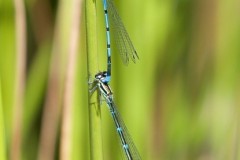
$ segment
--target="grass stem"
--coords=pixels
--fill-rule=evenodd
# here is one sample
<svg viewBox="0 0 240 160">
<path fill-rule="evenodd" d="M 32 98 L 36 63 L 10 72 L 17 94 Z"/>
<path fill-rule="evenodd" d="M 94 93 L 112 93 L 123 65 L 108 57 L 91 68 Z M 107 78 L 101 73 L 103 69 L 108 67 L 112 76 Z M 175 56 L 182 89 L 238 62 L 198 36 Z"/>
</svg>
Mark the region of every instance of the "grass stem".
<svg viewBox="0 0 240 160">
<path fill-rule="evenodd" d="M 87 54 L 88 78 L 89 82 L 93 80 L 93 76 L 98 72 L 97 62 L 98 64 L 97 55 L 97 38 L 96 17 L 96 1 L 94 0 L 86 0 L 85 4 L 86 18 L 86 28 Z M 97 92 L 93 92 L 95 93 L 89 93 L 88 99 L 89 115 L 90 138 L 90 154 L 91 160 L 101 160 L 103 159 L 102 150 L 102 146 L 101 125 L 101 114 L 100 105 L 98 101 L 98 97 Z M 91 83 L 90 85 L 90 89 L 92 87 Z"/>
</svg>

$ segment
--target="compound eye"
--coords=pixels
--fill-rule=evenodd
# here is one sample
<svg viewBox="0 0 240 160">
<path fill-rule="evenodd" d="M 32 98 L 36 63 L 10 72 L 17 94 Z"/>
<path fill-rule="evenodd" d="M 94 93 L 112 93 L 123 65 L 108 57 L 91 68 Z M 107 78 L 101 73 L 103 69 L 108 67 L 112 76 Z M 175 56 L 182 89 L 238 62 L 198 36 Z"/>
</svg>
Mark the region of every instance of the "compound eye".
<svg viewBox="0 0 240 160">
<path fill-rule="evenodd" d="M 102 75 L 105 77 L 107 76 L 107 72 L 105 71 L 101 73 L 103 74 Z"/>
<path fill-rule="evenodd" d="M 96 74 L 95 77 L 96 79 L 100 79 L 101 77 L 101 75 L 100 74 Z"/>
</svg>

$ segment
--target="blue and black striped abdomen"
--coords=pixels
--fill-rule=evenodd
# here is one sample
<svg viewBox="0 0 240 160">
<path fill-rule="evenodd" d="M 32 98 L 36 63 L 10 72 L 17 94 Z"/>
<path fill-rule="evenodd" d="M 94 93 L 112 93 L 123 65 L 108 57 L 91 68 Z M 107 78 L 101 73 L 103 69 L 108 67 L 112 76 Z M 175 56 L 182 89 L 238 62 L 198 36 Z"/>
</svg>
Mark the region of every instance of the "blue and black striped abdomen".
<svg viewBox="0 0 240 160">
<path fill-rule="evenodd" d="M 107 41 L 106 39 L 107 45 L 107 82 L 109 82 L 111 77 L 111 47 L 110 34 L 109 19 L 108 14 L 108 10 L 107 1 L 105 0 L 103 0 L 104 6 L 104 13 L 106 28 L 106 37 Z"/>
<path fill-rule="evenodd" d="M 141 160 L 141 158 L 136 148 L 126 127 L 114 103 L 112 100 L 112 98 L 108 97 L 107 98 L 105 97 L 107 101 L 112 117 L 114 121 L 115 126 L 119 136 L 121 143 L 123 151 L 124 149 L 125 156 L 127 160 Z"/>
<path fill-rule="evenodd" d="M 110 21 L 110 27 L 112 35 L 114 35 L 114 41 L 117 47 L 119 53 L 121 57 L 124 64 L 126 65 L 129 63 L 129 59 L 130 59 L 135 63 L 137 59 L 139 59 L 137 52 L 134 47 L 132 42 L 122 21 L 117 11 L 113 2 L 113 0 L 104 0 L 104 5 L 106 4 L 108 14 Z"/>
<path fill-rule="evenodd" d="M 114 40 L 115 43 L 118 49 L 118 51 L 122 59 L 123 63 L 127 65 L 129 63 L 129 59 L 130 59 L 135 63 L 137 59 L 139 59 L 138 55 L 127 32 L 117 11 L 113 3 L 113 0 L 103 0 L 104 12 L 105 22 L 106 28 L 106 32 L 107 52 L 107 77 L 105 81 L 105 82 L 109 83 L 111 76 L 111 46 L 112 48 L 111 42 L 110 29 L 111 31 L 111 35 L 115 35 Z"/>
</svg>

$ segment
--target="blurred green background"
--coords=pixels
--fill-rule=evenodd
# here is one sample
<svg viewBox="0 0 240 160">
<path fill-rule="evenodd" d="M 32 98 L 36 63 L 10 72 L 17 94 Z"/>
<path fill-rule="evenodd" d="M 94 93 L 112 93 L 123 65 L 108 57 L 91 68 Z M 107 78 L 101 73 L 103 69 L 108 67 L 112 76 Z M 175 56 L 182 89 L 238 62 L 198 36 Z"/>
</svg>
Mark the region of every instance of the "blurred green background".
<svg viewBox="0 0 240 160">
<path fill-rule="evenodd" d="M 113 90 L 116 104 L 141 155 L 143 160 L 235 160 L 240 159 L 239 139 L 240 131 L 239 117 L 240 93 L 240 44 L 240 2 L 236 0 L 138 0 L 114 0 L 115 4 L 132 40 L 140 58 L 136 64 L 130 63 L 127 67 L 123 65 L 116 49 L 113 49 L 112 62 L 113 66 L 111 86 Z M 26 24 L 27 51 L 24 75 L 26 74 L 21 115 L 17 121 L 21 122 L 19 134 L 14 134 L 15 107 L 13 107 L 16 102 L 15 85 L 18 80 L 17 75 L 16 21 L 18 13 L 16 15 L 14 1 L 6 0 L 0 0 L 0 155 L 0 159 L 21 159 L 27 160 L 40 159 L 48 160 L 60 158 L 60 138 L 63 133 L 61 131 L 63 98 L 65 93 L 64 86 L 66 82 L 66 70 L 72 22 L 76 21 L 75 17 L 80 19 L 78 49 L 76 59 L 76 65 L 72 95 L 73 100 L 72 109 L 70 159 L 77 160 L 85 160 L 90 159 L 89 135 L 87 66 L 84 1 L 80 9 L 80 15 L 72 16 L 74 0 L 24 0 Z M 121 159 L 121 150 L 116 132 L 106 104 L 103 102 L 101 106 L 103 150 L 104 160 Z M 106 70 L 106 42 L 102 1 L 97 0 L 97 14 L 98 52 L 99 71 Z M 16 138 L 21 140 L 19 157 L 12 158 L 11 154 L 15 153 L 11 144 L 15 144 Z"/>
</svg>

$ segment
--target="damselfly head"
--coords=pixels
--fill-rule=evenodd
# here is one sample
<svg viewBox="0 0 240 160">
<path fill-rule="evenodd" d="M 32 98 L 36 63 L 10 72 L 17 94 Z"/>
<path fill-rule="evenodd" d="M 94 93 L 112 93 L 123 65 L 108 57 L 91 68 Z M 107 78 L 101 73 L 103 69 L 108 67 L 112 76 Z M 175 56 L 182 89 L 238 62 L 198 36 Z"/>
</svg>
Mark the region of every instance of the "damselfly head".
<svg viewBox="0 0 240 160">
<path fill-rule="evenodd" d="M 105 71 L 101 72 L 100 72 L 95 75 L 95 78 L 98 80 L 103 81 L 107 76 L 107 72 Z"/>
</svg>

